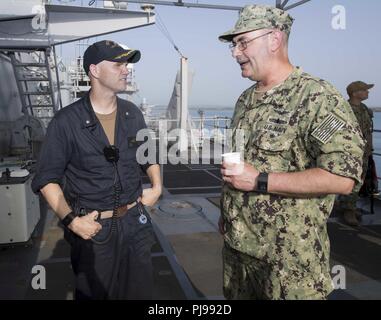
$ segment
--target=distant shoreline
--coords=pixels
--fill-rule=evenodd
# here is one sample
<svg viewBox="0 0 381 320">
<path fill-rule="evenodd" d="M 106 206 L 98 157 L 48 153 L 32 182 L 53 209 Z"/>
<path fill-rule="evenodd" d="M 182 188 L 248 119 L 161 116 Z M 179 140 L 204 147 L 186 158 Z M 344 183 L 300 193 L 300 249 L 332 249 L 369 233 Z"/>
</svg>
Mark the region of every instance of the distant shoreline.
<svg viewBox="0 0 381 320">
<path fill-rule="evenodd" d="M 234 106 L 227 106 L 209 105 L 189 105 L 189 109 L 194 111 L 195 110 L 202 110 L 206 109 L 211 110 L 217 110 L 221 111 L 234 110 Z M 381 112 L 381 107 L 368 107 L 375 112 Z M 165 105 L 157 105 L 156 108 L 160 109 L 161 108 L 165 108 L 166 110 L 167 106 Z"/>
</svg>

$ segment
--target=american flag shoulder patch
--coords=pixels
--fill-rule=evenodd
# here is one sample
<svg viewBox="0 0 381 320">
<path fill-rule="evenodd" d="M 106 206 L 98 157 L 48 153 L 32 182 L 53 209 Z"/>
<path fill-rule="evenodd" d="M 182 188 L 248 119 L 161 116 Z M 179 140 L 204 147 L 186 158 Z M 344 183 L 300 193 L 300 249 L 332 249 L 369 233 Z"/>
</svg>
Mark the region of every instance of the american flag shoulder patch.
<svg viewBox="0 0 381 320">
<path fill-rule="evenodd" d="M 331 113 L 331 114 L 327 116 L 319 126 L 313 131 L 311 135 L 319 141 L 324 144 L 325 144 L 332 138 L 335 133 L 345 126 L 345 122 L 341 119 L 335 115 Z"/>
</svg>

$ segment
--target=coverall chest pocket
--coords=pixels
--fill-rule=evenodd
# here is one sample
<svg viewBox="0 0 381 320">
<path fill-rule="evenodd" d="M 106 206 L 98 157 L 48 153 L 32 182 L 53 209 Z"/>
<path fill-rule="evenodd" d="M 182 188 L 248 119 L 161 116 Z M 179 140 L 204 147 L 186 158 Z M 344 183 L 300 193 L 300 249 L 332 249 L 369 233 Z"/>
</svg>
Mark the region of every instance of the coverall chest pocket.
<svg viewBox="0 0 381 320">
<path fill-rule="evenodd" d="M 270 132 L 265 131 L 261 131 L 254 134 L 251 140 L 253 148 L 252 157 L 255 164 L 258 170 L 268 172 L 288 172 L 294 157 L 291 147 L 296 137 L 296 132 L 287 129 L 286 132 L 282 134 L 276 135 Z"/>
<path fill-rule="evenodd" d="M 136 161 L 136 156 L 137 150 L 141 143 L 141 142 L 136 140 L 136 135 L 132 135 L 127 137 L 127 142 L 123 149 L 123 157 L 127 160 L 132 161 Z"/>
</svg>

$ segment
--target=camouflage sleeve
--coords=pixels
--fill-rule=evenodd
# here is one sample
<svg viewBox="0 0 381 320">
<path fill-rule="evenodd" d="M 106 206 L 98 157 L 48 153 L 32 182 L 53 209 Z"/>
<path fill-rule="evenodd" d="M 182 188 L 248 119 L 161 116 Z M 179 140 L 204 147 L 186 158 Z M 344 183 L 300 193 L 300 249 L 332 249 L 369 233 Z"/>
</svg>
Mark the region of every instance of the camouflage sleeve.
<svg viewBox="0 0 381 320">
<path fill-rule="evenodd" d="M 306 139 L 311 152 L 316 158 L 317 167 L 328 171 L 334 174 L 354 179 L 356 183 L 355 189 L 359 189 L 362 183 L 361 179 L 363 155 L 365 143 L 357 120 L 348 102 L 344 100 L 341 96 L 333 94 L 323 94 L 317 98 L 314 102 L 315 107 L 318 108 L 314 118 L 310 125 Z"/>
</svg>

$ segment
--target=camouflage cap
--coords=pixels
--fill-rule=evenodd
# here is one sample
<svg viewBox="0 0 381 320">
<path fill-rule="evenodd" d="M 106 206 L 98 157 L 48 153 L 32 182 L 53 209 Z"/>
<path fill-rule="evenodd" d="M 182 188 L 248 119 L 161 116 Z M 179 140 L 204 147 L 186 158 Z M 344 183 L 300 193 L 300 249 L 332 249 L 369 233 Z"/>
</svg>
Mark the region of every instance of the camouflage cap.
<svg viewBox="0 0 381 320">
<path fill-rule="evenodd" d="M 239 34 L 251 31 L 267 28 L 275 28 L 285 32 L 288 34 L 290 33 L 291 27 L 294 20 L 286 11 L 270 6 L 266 5 L 248 5 L 244 7 L 234 28 L 230 30 L 219 36 L 219 40 L 223 42 L 231 42 L 234 37 Z"/>
<path fill-rule="evenodd" d="M 366 84 L 365 82 L 359 81 L 355 81 L 348 85 L 346 89 L 349 96 L 353 94 L 354 92 L 364 90 L 368 90 L 374 87 L 374 84 Z"/>
</svg>

